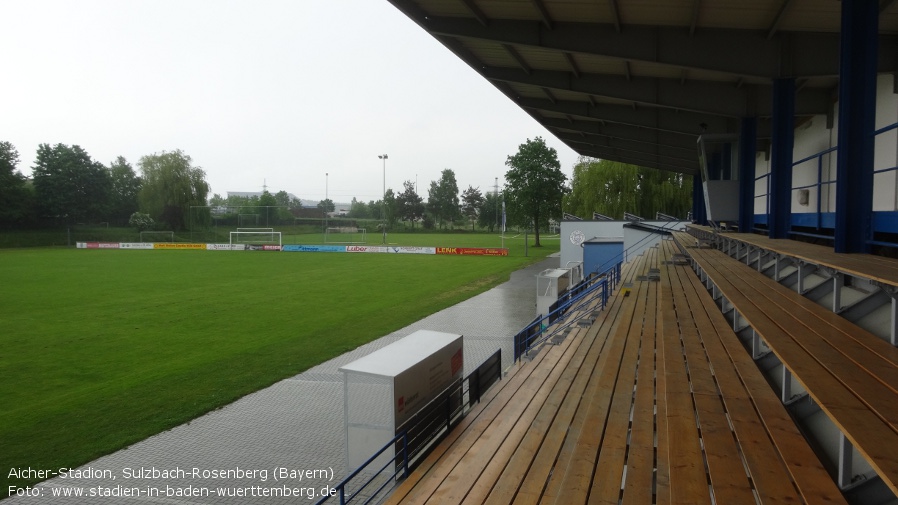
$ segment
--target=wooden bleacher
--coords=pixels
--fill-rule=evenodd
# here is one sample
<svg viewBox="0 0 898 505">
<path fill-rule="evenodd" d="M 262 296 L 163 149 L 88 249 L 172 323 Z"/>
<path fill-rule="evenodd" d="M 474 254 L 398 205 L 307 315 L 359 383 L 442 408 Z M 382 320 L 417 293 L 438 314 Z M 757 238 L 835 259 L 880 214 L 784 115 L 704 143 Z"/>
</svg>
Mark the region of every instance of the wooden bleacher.
<svg viewBox="0 0 898 505">
<path fill-rule="evenodd" d="M 717 250 L 687 247 L 683 250 L 691 256 L 697 267 L 766 344 L 856 449 L 861 453 L 892 492 L 898 495 L 898 350 L 890 344 L 736 260 Z M 684 245 L 693 242 L 695 238 L 682 233 L 674 233 L 675 240 Z M 854 258 L 823 260 L 844 265 Z M 799 248 L 806 254 L 814 249 L 802 244 Z"/>
<path fill-rule="evenodd" d="M 810 503 L 847 503 L 701 283 L 688 266 L 675 265 L 669 260 L 678 251 L 670 240 L 660 246 L 651 249 L 625 267 L 622 283 L 633 282 L 629 296 L 615 295 L 601 317 L 588 328 L 576 328 L 562 343 L 542 349 L 531 362 L 519 363 L 450 434 L 396 489 L 387 503 L 598 503 L 619 504 L 739 503 Z"/>
<path fill-rule="evenodd" d="M 861 278 L 875 281 L 892 286 L 898 286 L 898 260 L 867 254 L 843 254 L 835 253 L 832 248 L 788 239 L 774 239 L 761 235 L 749 233 L 723 233 L 716 236 L 718 240 L 734 243 L 742 243 L 754 248 L 772 252 L 845 273 Z M 690 225 L 689 229 L 693 234 L 691 241 L 699 239 L 707 241 L 715 233 L 708 227 Z"/>
</svg>

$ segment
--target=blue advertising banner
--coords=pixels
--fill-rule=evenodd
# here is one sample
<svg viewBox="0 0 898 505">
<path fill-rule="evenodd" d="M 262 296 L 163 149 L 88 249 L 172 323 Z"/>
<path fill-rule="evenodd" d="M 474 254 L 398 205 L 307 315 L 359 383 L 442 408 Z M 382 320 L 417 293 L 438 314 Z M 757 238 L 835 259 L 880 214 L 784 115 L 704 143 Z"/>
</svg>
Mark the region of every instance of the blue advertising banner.
<svg viewBox="0 0 898 505">
<path fill-rule="evenodd" d="M 286 252 L 346 252 L 346 246 L 316 245 L 284 245 L 282 250 Z"/>
</svg>

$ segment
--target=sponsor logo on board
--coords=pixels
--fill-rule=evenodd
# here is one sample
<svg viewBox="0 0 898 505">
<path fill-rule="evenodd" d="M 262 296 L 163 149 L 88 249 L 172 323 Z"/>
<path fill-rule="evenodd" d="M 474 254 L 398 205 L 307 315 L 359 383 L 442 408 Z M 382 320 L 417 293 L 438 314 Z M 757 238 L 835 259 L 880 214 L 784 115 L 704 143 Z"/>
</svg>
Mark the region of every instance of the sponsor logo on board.
<svg viewBox="0 0 898 505">
<path fill-rule="evenodd" d="M 153 246 L 154 249 L 187 250 L 206 250 L 206 244 L 190 243 L 154 243 Z"/>
</svg>

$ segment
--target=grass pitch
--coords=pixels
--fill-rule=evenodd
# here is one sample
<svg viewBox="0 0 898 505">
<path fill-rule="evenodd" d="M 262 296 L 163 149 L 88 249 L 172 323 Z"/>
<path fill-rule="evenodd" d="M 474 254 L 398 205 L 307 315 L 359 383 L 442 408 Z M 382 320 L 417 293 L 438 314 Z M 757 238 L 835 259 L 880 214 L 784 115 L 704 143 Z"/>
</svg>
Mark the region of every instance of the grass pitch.
<svg viewBox="0 0 898 505">
<path fill-rule="evenodd" d="M 189 420 L 388 333 L 505 281 L 509 273 L 554 251 L 557 247 L 530 248 L 530 258 L 524 258 L 522 241 L 505 244 L 512 249 L 509 257 L 469 257 L 369 254 L 39 249 L 0 250 L 0 328 L 0 397 L 5 401 L 0 416 L 0 489 L 35 483 L 7 477 L 10 468 L 56 469 L 74 467 Z M 495 247 L 496 237 L 476 239 L 443 235 L 431 237 L 388 235 L 388 242 L 411 245 Z"/>
</svg>

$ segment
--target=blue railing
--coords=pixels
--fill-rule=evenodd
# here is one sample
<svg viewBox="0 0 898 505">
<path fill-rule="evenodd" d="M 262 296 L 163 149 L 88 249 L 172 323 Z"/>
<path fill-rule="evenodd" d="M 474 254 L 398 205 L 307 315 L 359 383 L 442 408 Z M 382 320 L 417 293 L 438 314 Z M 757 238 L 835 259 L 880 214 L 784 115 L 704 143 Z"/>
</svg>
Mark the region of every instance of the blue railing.
<svg viewBox="0 0 898 505">
<path fill-rule="evenodd" d="M 816 192 L 816 207 L 815 212 L 811 213 L 814 217 L 810 224 L 806 218 L 801 219 L 801 226 L 812 227 L 818 232 L 831 227 L 827 219 L 831 217 L 832 212 L 822 210 L 822 202 L 823 186 L 837 183 L 837 180 L 823 180 L 823 173 L 824 157 L 839 150 L 837 145 L 823 150 L 800 160 L 793 162 L 792 166 L 793 172 L 796 167 L 805 163 L 816 161 L 817 175 L 815 183 L 792 187 L 792 191 L 815 188 Z M 754 199 L 766 198 L 766 204 L 765 215 L 761 216 L 756 215 L 756 224 L 758 216 L 765 220 L 770 213 L 770 172 L 756 177 L 756 182 L 762 179 L 767 179 L 766 193 L 755 195 Z M 791 230 L 789 234 L 820 238 L 832 239 L 831 235 L 801 231 Z M 873 137 L 898 129 L 898 121 L 874 131 Z M 886 168 L 873 170 L 874 175 L 898 170 L 898 165 Z M 867 243 L 892 247 L 898 247 L 896 244 L 868 239 Z M 755 231 L 765 231 L 767 230 L 755 227 Z M 874 231 L 892 231 L 890 230 L 878 230 L 874 227 Z"/>
<path fill-rule="evenodd" d="M 604 272 L 608 269 L 629 261 L 629 256 L 632 251 L 641 247 L 654 238 L 650 235 L 647 235 L 633 244 L 625 250 L 618 254 L 610 258 L 596 268 L 592 273 L 598 274 Z M 679 223 L 677 220 L 672 222 L 667 222 L 662 226 L 650 225 L 646 223 L 628 223 L 624 226 L 637 226 L 651 229 L 650 231 L 660 234 L 669 234 L 675 225 Z"/>
<path fill-rule="evenodd" d="M 630 252 L 645 245 L 646 241 L 654 239 L 651 235 L 647 235 L 601 265 L 585 280 L 559 297 L 557 301 L 550 306 L 548 314 L 537 317 L 514 336 L 514 358 L 516 362 L 531 349 L 541 344 L 555 335 L 573 325 L 577 321 L 570 321 L 554 328 L 550 333 L 546 330 L 557 321 L 563 319 L 569 312 L 578 310 L 588 305 L 598 296 L 602 297 L 598 309 L 603 310 L 611 293 L 619 282 L 621 273 L 621 265 L 627 260 Z M 679 222 L 669 222 L 660 227 L 639 222 L 631 225 L 650 229 L 650 231 L 660 234 L 670 234 L 671 229 Z M 612 265 L 603 271 L 603 269 L 610 264 Z"/>
<path fill-rule="evenodd" d="M 514 336 L 514 358 L 516 362 L 531 349 L 541 344 L 559 332 L 573 325 L 577 321 L 569 321 L 565 324 L 556 326 L 551 332 L 547 331 L 549 327 L 558 321 L 563 320 L 567 313 L 585 308 L 600 296 L 599 311 L 605 308 L 610 294 L 619 281 L 621 272 L 621 264 L 619 263 L 601 275 L 592 275 L 570 290 L 551 307 L 548 314 L 536 317 L 532 322 Z"/>
<path fill-rule="evenodd" d="M 502 378 L 501 353 L 501 348 L 484 361 L 481 365 L 462 380 L 458 380 L 425 406 L 409 420 L 397 429 L 398 434 L 333 488 L 333 494 L 320 498 L 316 505 L 323 504 L 335 499 L 342 505 L 356 501 L 363 504 L 378 503 L 396 481 L 406 477 L 410 471 L 427 453 L 470 409 L 473 405 L 480 402 L 484 392 Z M 384 458 L 392 448 L 392 457 Z"/>
<path fill-rule="evenodd" d="M 823 175 L 824 157 L 838 150 L 838 147 L 831 147 L 820 152 L 797 161 L 792 164 L 793 170 L 798 166 L 811 161 L 816 161 L 816 182 L 814 183 L 801 186 L 793 186 L 792 191 L 796 190 L 816 188 L 816 208 L 814 224 L 815 229 L 819 231 L 823 228 L 822 217 L 822 200 L 823 186 L 826 185 L 836 184 L 835 180 L 823 181 Z M 793 234 L 818 235 L 820 234 L 810 234 L 803 232 L 792 231 Z"/>
</svg>

